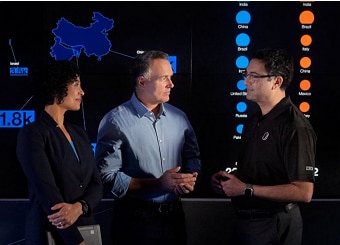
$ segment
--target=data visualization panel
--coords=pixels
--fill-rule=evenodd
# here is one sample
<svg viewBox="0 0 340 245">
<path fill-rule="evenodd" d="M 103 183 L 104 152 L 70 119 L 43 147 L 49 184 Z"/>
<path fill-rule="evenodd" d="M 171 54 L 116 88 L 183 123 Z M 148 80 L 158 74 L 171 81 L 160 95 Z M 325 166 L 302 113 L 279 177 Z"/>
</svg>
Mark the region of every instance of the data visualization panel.
<svg viewBox="0 0 340 245">
<path fill-rule="evenodd" d="M 35 120 L 41 112 L 33 95 L 33 83 L 45 76 L 47 62 L 52 59 L 76 60 L 80 68 L 82 84 L 85 94 L 80 112 L 67 113 L 67 119 L 82 126 L 87 132 L 95 147 L 98 124 L 106 112 L 131 97 L 132 89 L 128 76 L 129 63 L 133 57 L 147 49 L 158 49 L 168 53 L 174 73 L 174 86 L 169 102 L 186 112 L 196 132 L 200 144 L 202 159 L 203 181 L 192 197 L 216 197 L 209 185 L 210 175 L 219 170 L 231 171 L 237 169 L 237 160 L 244 123 L 254 110 L 255 105 L 246 99 L 246 89 L 242 74 L 248 66 L 252 52 L 267 47 L 287 49 L 295 58 L 294 79 L 287 92 L 300 110 L 311 122 L 317 134 L 317 153 L 315 173 L 315 198 L 340 198 L 340 170 L 339 143 L 334 142 L 338 139 L 340 122 L 338 108 L 340 101 L 339 91 L 340 87 L 338 67 L 340 62 L 337 57 L 340 52 L 339 11 L 332 2 L 309 2 L 287 1 L 281 2 L 241 1 L 171 2 L 107 2 L 103 1 L 69 2 L 16 2 L 0 2 L 0 23 L 1 27 L 0 44 L 0 154 L 0 198 L 20 198 L 28 196 L 26 180 L 15 154 L 17 132 L 22 126 Z"/>
</svg>

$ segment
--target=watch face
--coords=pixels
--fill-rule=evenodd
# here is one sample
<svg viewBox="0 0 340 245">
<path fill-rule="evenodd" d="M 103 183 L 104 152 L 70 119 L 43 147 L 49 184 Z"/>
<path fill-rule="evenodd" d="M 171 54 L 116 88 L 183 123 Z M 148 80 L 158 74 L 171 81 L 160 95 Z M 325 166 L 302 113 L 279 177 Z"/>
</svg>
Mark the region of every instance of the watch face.
<svg viewBox="0 0 340 245">
<path fill-rule="evenodd" d="M 245 196 L 252 196 L 253 195 L 253 191 L 252 187 L 248 187 L 245 189 L 245 193 L 244 191 Z"/>
</svg>

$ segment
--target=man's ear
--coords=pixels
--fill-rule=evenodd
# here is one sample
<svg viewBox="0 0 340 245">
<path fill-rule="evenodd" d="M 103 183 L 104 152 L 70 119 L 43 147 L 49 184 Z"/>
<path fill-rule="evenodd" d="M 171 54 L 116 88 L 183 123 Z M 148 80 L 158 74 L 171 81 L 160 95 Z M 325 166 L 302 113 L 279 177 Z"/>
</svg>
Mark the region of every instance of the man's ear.
<svg viewBox="0 0 340 245">
<path fill-rule="evenodd" d="M 275 81 L 273 85 L 273 88 L 281 88 L 281 86 L 283 82 L 283 77 L 281 76 L 277 76 L 273 79 L 275 79 Z"/>
<path fill-rule="evenodd" d="M 145 83 L 145 77 L 143 76 L 139 76 L 137 79 L 138 85 L 144 87 Z"/>
</svg>

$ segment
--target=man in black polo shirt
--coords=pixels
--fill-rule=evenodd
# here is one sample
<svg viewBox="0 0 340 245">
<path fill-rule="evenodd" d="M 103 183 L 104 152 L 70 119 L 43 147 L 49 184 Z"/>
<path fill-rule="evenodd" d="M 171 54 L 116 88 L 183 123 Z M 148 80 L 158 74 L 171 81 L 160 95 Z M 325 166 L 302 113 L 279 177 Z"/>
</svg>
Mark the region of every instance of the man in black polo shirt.
<svg viewBox="0 0 340 245">
<path fill-rule="evenodd" d="M 246 98 L 258 104 L 258 112 L 249 118 L 243 129 L 242 138 L 242 147 L 238 161 L 237 171 L 229 174 L 222 170 L 211 177 L 212 188 L 218 193 L 224 194 L 230 197 L 235 208 L 236 214 L 235 230 L 233 234 L 233 244 L 258 245 L 274 244 L 283 245 L 300 245 L 302 240 L 303 223 L 300 211 L 297 203 L 302 202 L 307 203 L 311 201 L 314 188 L 314 175 L 316 144 L 316 135 L 310 123 L 306 118 L 292 102 L 285 92 L 292 79 L 294 69 L 293 58 L 284 50 L 264 49 L 256 52 L 251 59 L 244 75 L 244 82 L 247 88 Z"/>
</svg>

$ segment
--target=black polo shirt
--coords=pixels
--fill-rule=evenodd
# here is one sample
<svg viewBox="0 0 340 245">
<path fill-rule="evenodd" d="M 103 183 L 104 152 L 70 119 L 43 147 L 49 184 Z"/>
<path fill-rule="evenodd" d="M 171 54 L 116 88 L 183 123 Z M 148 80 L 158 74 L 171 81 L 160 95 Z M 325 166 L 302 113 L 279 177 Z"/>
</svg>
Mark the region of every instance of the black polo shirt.
<svg viewBox="0 0 340 245">
<path fill-rule="evenodd" d="M 260 111 L 253 116 L 249 118 L 243 129 L 242 138 L 243 143 L 236 174 L 243 182 L 260 185 L 265 185 L 269 186 L 289 183 L 298 180 L 314 182 L 315 152 L 316 154 L 316 135 L 309 121 L 292 102 L 289 96 L 279 102 L 269 113 L 263 116 Z M 250 198 L 243 196 L 232 198 L 233 203 L 240 208 L 274 208 L 283 203 L 274 202 L 253 197 Z"/>
</svg>

